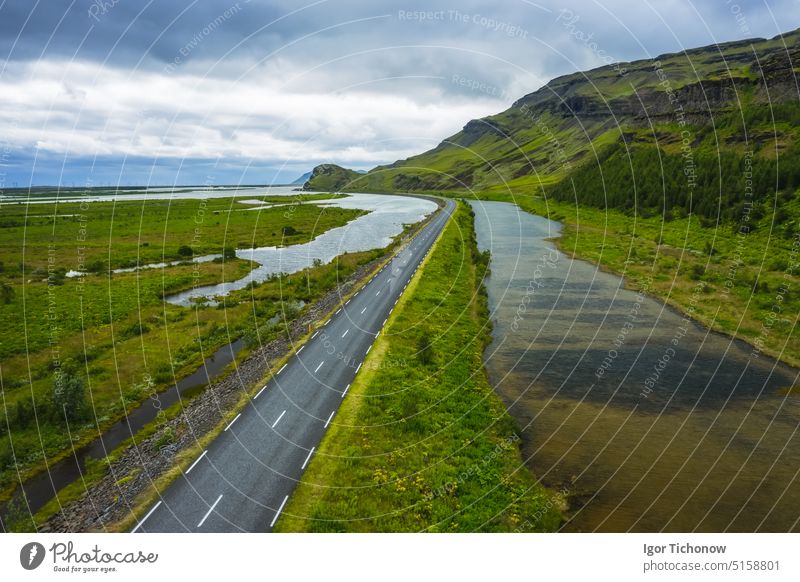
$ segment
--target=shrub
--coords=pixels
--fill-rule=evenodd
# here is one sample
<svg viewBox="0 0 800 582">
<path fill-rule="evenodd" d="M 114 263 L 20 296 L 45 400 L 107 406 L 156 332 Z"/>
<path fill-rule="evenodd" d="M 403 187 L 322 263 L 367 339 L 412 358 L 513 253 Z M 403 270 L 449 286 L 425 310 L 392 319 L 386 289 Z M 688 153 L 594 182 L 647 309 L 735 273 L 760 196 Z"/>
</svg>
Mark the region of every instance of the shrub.
<svg viewBox="0 0 800 582">
<path fill-rule="evenodd" d="M 82 378 L 70 367 L 66 366 L 56 372 L 53 383 L 52 401 L 56 418 L 64 418 L 68 421 L 79 421 L 86 418 L 88 410 L 86 403 L 86 390 Z"/>
<path fill-rule="evenodd" d="M 430 340 L 425 334 L 419 337 L 417 344 L 417 357 L 420 363 L 427 366 L 433 362 L 434 357 L 433 348 Z"/>
</svg>

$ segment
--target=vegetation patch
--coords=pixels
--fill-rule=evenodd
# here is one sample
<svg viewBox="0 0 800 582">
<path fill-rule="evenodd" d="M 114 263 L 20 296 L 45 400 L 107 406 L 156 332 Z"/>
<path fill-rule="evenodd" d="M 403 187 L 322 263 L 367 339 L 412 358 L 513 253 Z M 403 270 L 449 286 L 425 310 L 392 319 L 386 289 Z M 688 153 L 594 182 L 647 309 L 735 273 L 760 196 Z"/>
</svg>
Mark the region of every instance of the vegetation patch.
<svg viewBox="0 0 800 582">
<path fill-rule="evenodd" d="M 277 525 L 278 531 L 550 531 L 560 524 L 560 500 L 539 485 L 522 462 L 514 423 L 487 381 L 483 367 L 483 351 L 489 339 L 490 326 L 482 280 L 488 268 L 488 255 L 478 252 L 474 235 L 472 210 L 461 204 L 424 264 L 410 284 L 367 360 Z"/>
</svg>

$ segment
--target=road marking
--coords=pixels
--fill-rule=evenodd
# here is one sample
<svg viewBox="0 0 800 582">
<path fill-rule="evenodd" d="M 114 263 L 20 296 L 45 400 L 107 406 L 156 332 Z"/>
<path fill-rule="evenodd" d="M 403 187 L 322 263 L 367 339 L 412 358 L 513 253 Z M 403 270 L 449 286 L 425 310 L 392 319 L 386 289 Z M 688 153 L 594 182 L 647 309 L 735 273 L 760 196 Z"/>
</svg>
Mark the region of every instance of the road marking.
<svg viewBox="0 0 800 582">
<path fill-rule="evenodd" d="M 335 314 L 336 315 L 337 315 L 341 312 L 341 308 L 337 310 Z"/>
<path fill-rule="evenodd" d="M 161 505 L 162 501 L 159 501 L 147 514 L 137 525 L 132 531 L 131 533 L 135 533 L 144 523 L 160 505 Z"/>
<path fill-rule="evenodd" d="M 376 296 L 380 295 L 380 291 L 379 290 L 376 294 Z"/>
<path fill-rule="evenodd" d="M 399 299 L 399 298 L 395 300 L 394 305 L 396 305 L 398 303 Z"/>
<path fill-rule="evenodd" d="M 270 527 L 274 526 L 283 508 L 288 499 L 288 495 L 284 497 L 284 498 L 271 523 L 270 522 Z"/>
<path fill-rule="evenodd" d="M 305 345 L 304 345 L 300 347 L 296 353 L 297 354 L 299 355 L 302 350 L 304 349 Z"/>
<path fill-rule="evenodd" d="M 301 470 L 305 468 L 313 453 L 315 449 L 315 447 L 312 447 L 312 448 L 309 452 L 305 460 L 302 465 Z"/>
<path fill-rule="evenodd" d="M 217 505 L 223 496 L 221 493 L 214 503 L 209 509 L 207 512 L 198 524 L 197 527 L 201 527 L 211 513 Z"/>
<path fill-rule="evenodd" d="M 332 411 L 325 424 L 324 428 L 327 428 L 330 422 L 334 415 L 335 411 Z"/>
<path fill-rule="evenodd" d="M 319 330 L 318 330 L 313 334 L 311 339 L 313 339 L 319 334 Z"/>
<path fill-rule="evenodd" d="M 241 415 L 241 414 L 242 413 L 238 414 L 237 415 L 228 425 L 224 430 L 225 431 L 227 431 L 238 419 Z"/>
<path fill-rule="evenodd" d="M 284 364 L 280 370 L 279 370 L 277 374 L 279 374 L 287 367 L 288 363 L 286 364 Z"/>
<path fill-rule="evenodd" d="M 349 389 L 351 384 L 348 384 L 342 394 L 341 396 L 343 399 L 345 395 Z"/>
<path fill-rule="evenodd" d="M 284 410 L 275 421 L 272 426 L 272 428 L 275 428 L 278 423 L 286 413 L 286 410 Z"/>
<path fill-rule="evenodd" d="M 328 325 L 329 322 L 330 324 L 330 319 L 326 321 L 323 325 L 323 327 Z"/>
<path fill-rule="evenodd" d="M 358 291 L 354 294 L 354 297 L 358 295 L 360 292 L 360 290 Z"/>
<path fill-rule="evenodd" d="M 207 450 L 204 450 L 204 451 L 195 461 L 189 468 L 185 473 L 187 476 L 191 471 L 203 457 L 207 454 Z"/>
<path fill-rule="evenodd" d="M 344 338 L 349 332 L 349 327 L 348 330 L 347 330 L 343 333 L 341 337 Z"/>
<path fill-rule="evenodd" d="M 366 353 L 367 355 L 371 349 L 372 345 L 371 345 L 367 348 Z"/>
<path fill-rule="evenodd" d="M 361 367 L 363 363 L 364 362 L 360 363 L 356 370 L 356 374 L 357 374 Z"/>
<path fill-rule="evenodd" d="M 361 314 L 362 314 L 366 311 L 367 307 L 366 306 L 362 309 Z"/>
<path fill-rule="evenodd" d="M 351 300 L 352 299 L 348 299 L 345 303 L 345 305 L 349 304 Z"/>
<path fill-rule="evenodd" d="M 382 326 L 385 326 L 388 320 L 388 318 L 386 318 L 383 323 Z"/>
<path fill-rule="evenodd" d="M 254 398 L 254 400 L 257 399 L 266 388 L 267 387 L 266 385 L 261 388 L 261 389 L 256 395 Z"/>
<path fill-rule="evenodd" d="M 314 373 L 316 374 L 322 366 L 324 363 L 324 361 L 322 361 L 316 368 Z"/>
</svg>

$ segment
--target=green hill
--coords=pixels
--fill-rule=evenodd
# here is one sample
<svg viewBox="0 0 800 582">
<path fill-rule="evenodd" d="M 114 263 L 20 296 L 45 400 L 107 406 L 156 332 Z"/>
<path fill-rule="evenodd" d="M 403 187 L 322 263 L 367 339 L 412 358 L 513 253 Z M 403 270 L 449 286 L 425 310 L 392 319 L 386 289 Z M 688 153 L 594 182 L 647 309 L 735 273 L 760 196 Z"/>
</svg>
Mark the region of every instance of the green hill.
<svg viewBox="0 0 800 582">
<path fill-rule="evenodd" d="M 734 190 L 743 190 L 740 180 L 735 183 L 729 170 L 741 166 L 746 152 L 752 152 L 752 162 L 766 192 L 771 179 L 781 189 L 798 184 L 798 123 L 800 116 L 797 75 L 800 65 L 800 30 L 768 40 L 758 39 L 722 44 L 562 76 L 522 98 L 502 113 L 468 122 L 462 130 L 425 153 L 371 170 L 367 175 L 333 173 L 337 188 L 366 191 L 431 191 L 468 190 L 485 194 L 509 192 L 532 194 L 557 184 L 548 192 L 557 198 L 575 200 L 572 177 L 581 188 L 576 192 L 580 202 L 592 205 L 672 211 L 672 207 L 691 209 L 689 190 L 699 191 L 701 214 L 711 217 L 719 207 L 727 211 L 740 200 L 725 198 Z M 643 192 L 635 188 L 638 177 L 652 178 Z M 660 159 L 666 160 L 664 172 L 656 167 Z M 664 186 L 657 183 L 662 175 L 668 177 Z"/>
<path fill-rule="evenodd" d="M 304 190 L 314 191 L 335 192 L 348 189 L 353 190 L 352 183 L 363 175 L 353 170 L 346 169 L 334 164 L 322 164 L 315 167 L 310 176 L 303 186 Z"/>
</svg>

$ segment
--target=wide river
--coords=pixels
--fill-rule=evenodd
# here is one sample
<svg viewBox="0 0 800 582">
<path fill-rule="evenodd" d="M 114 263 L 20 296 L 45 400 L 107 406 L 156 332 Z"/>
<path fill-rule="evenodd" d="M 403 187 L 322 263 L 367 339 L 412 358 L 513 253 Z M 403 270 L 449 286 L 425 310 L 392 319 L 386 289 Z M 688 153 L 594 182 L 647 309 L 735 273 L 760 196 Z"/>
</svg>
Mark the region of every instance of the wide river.
<svg viewBox="0 0 800 582">
<path fill-rule="evenodd" d="M 494 326 L 493 341 L 485 355 L 490 380 L 521 428 L 525 462 L 545 484 L 570 493 L 570 509 L 565 531 L 798 531 L 800 527 L 800 398 L 784 391 L 797 383 L 799 371 L 767 357 L 751 358 L 751 346 L 705 329 L 651 297 L 624 289 L 623 280 L 586 262 L 570 259 L 546 239 L 559 235 L 560 224 L 523 212 L 510 203 L 473 203 L 479 246 L 492 252 L 491 275 L 487 284 Z"/>
</svg>

